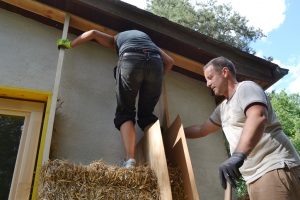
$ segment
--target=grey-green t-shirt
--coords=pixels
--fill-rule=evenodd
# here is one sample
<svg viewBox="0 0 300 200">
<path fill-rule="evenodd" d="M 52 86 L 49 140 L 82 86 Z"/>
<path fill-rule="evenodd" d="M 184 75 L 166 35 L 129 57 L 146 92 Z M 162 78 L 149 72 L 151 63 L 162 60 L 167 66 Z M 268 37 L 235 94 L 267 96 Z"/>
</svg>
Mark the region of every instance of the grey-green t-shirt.
<svg viewBox="0 0 300 200">
<path fill-rule="evenodd" d="M 230 145 L 230 152 L 233 153 L 237 147 L 246 119 L 245 111 L 250 104 L 257 103 L 265 105 L 268 111 L 268 118 L 264 133 L 258 143 L 248 156 L 240 170 L 246 182 L 251 183 L 266 173 L 275 169 L 282 168 L 286 165 L 289 167 L 300 165 L 300 157 L 288 138 L 283 132 L 281 126 L 276 117 L 268 98 L 262 89 L 255 83 L 251 81 L 244 81 L 239 83 L 235 92 L 231 99 L 225 99 L 214 111 L 210 117 L 210 120 L 214 123 L 222 127 L 224 133 Z"/>
<path fill-rule="evenodd" d="M 115 36 L 117 50 L 120 57 L 124 52 L 126 52 L 129 50 L 136 50 L 147 49 L 153 51 L 157 51 L 155 52 L 159 53 L 159 48 L 153 43 L 151 39 L 146 33 L 136 30 L 130 30 L 122 32 L 121 32 Z"/>
</svg>

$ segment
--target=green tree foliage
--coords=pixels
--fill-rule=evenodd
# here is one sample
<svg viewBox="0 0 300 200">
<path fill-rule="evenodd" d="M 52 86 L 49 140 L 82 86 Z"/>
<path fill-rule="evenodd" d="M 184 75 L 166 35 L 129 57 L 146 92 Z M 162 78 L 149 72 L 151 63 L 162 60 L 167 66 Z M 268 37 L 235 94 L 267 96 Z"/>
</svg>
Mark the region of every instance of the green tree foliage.
<svg viewBox="0 0 300 200">
<path fill-rule="evenodd" d="M 177 23 L 195 30 L 197 29 L 197 12 L 196 12 L 194 7 L 190 4 L 188 0 L 147 0 L 147 10 L 154 13 L 155 14 L 166 18 L 172 21 Z"/>
<path fill-rule="evenodd" d="M 282 90 L 282 91 L 278 93 L 272 92 L 268 94 L 271 100 L 272 105 L 279 120 L 282 125 L 284 131 L 289 137 L 300 154 L 300 95 L 298 94 L 287 94 L 286 91 Z"/>
<path fill-rule="evenodd" d="M 264 36 L 261 29 L 257 29 L 251 26 L 247 26 L 248 20 L 233 10 L 231 6 L 225 4 L 217 5 L 216 0 L 214 0 L 198 3 L 195 8 L 188 0 L 147 0 L 147 10 L 155 14 L 166 18 L 174 22 L 190 28 L 203 34 L 224 42 L 238 48 L 243 51 L 250 53 L 255 53 L 255 51 L 249 46 L 251 42 L 254 42 Z"/>
<path fill-rule="evenodd" d="M 248 199 L 248 195 L 246 182 L 245 182 L 243 178 L 241 178 L 241 179 L 237 181 L 237 188 L 235 190 L 236 195 L 238 199 L 239 200 L 244 200 Z"/>
</svg>

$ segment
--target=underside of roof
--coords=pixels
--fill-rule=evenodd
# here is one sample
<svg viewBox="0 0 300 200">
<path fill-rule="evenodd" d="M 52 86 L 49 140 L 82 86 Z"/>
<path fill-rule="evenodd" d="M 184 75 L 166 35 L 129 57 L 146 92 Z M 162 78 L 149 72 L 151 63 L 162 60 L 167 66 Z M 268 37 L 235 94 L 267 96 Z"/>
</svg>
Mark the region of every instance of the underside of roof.
<svg viewBox="0 0 300 200">
<path fill-rule="evenodd" d="M 256 82 L 266 89 L 287 74 L 288 70 L 280 67 L 273 63 L 239 50 L 224 43 L 213 39 L 197 32 L 172 22 L 164 18 L 155 15 L 149 12 L 118 0 L 39 0 L 38 2 L 25 0 L 0 0 L 0 7 L 15 12 L 61 29 L 64 15 L 62 13 L 67 12 L 76 17 L 74 21 L 71 20 L 71 32 L 78 34 L 85 30 L 92 29 L 99 29 L 110 34 L 114 34 L 121 31 L 132 29 L 139 29 L 149 34 L 156 44 L 175 57 L 175 61 L 176 67 L 173 69 L 184 74 L 204 81 L 202 66 L 214 57 L 225 56 L 236 64 L 238 80 L 252 80 Z"/>
</svg>

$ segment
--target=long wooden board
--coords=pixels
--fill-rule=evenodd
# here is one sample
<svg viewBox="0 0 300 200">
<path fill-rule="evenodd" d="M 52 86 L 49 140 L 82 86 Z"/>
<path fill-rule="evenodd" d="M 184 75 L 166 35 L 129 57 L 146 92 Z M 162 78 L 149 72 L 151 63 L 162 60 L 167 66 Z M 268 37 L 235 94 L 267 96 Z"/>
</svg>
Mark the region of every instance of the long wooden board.
<svg viewBox="0 0 300 200">
<path fill-rule="evenodd" d="M 170 126 L 169 112 L 168 109 L 168 101 L 166 87 L 165 78 L 162 83 L 162 90 L 158 104 L 159 108 L 159 112 L 158 115 L 161 125 L 164 131 L 165 130 Z"/>
<path fill-rule="evenodd" d="M 57 65 L 55 80 L 54 84 L 51 104 L 49 116 L 49 119 L 47 127 L 46 137 L 44 146 L 43 159 L 43 163 L 44 163 L 49 160 L 49 155 L 51 143 L 53 129 L 55 114 L 56 110 L 56 106 L 58 95 L 62 70 L 64 57 L 64 49 L 60 49 L 59 52 L 58 60 Z M 62 36 L 63 39 L 66 39 L 67 37 L 70 20 L 70 15 L 66 13 Z"/>
<path fill-rule="evenodd" d="M 169 176 L 166 158 L 165 153 L 162 136 L 160 126 L 159 119 L 154 124 L 146 128 L 144 135 L 140 142 L 138 144 L 136 150 L 136 155 L 138 163 L 146 162 L 152 168 L 156 175 L 158 180 L 158 184 L 160 191 L 160 199 L 165 200 L 172 200 L 172 195 Z"/>
<path fill-rule="evenodd" d="M 188 200 L 199 200 L 199 197 L 195 181 L 194 173 L 193 172 L 192 165 L 184 132 L 180 117 L 178 115 L 171 125 L 164 134 L 163 137 L 165 145 L 167 159 L 173 164 L 181 169 L 184 187 L 185 194 Z"/>
</svg>

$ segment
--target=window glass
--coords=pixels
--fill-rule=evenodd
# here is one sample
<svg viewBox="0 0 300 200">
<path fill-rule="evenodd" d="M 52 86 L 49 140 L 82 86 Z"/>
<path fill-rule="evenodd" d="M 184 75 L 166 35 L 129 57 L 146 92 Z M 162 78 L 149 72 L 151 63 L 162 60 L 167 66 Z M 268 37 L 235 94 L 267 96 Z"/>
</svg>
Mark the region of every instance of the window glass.
<svg viewBox="0 0 300 200">
<path fill-rule="evenodd" d="M 22 128 L 24 123 L 25 117 L 21 116 L 17 116 L 5 115 L 0 114 L 0 181 L 0 199 L 8 199 L 11 183 L 14 171 L 15 164 L 17 156 L 20 140 L 22 133 Z"/>
</svg>

